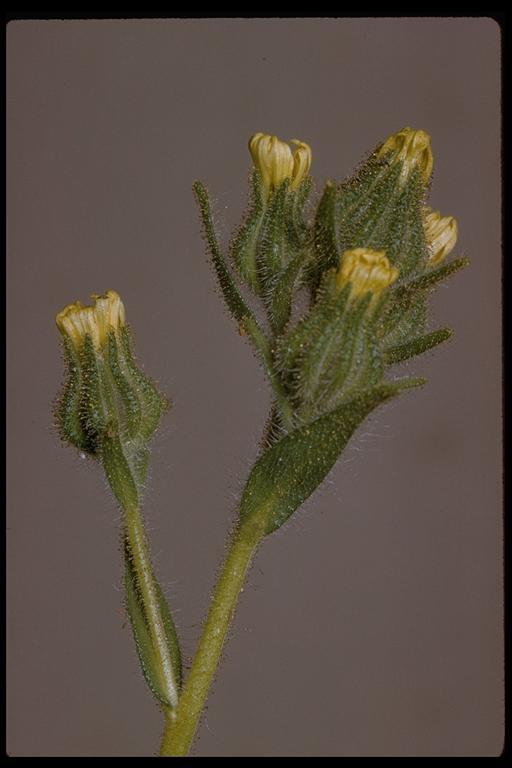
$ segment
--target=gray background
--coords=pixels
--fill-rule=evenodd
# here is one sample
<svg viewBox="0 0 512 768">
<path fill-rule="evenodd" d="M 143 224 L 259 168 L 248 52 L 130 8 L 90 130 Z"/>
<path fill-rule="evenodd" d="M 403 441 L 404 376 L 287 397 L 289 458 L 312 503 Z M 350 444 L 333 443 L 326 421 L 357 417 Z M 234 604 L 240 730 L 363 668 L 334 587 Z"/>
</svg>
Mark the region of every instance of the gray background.
<svg viewBox="0 0 512 768">
<path fill-rule="evenodd" d="M 408 372 L 428 376 L 429 384 L 374 415 L 359 432 L 326 483 L 284 529 L 266 541 L 251 572 L 194 752 L 198 755 L 496 755 L 503 740 L 502 537 L 501 481 L 499 27 L 485 19 L 219 20 L 16 22 L 8 25 L 8 417 L 9 437 L 8 578 L 8 749 L 11 755 L 150 755 L 157 749 L 162 720 L 139 673 L 131 633 L 122 606 L 118 515 L 99 469 L 60 444 L 52 426 L 51 403 L 62 382 L 55 313 L 69 302 L 113 287 L 123 296 L 143 366 L 176 402 L 156 440 L 146 511 L 158 573 L 173 606 L 187 658 L 191 657 L 244 481 L 253 460 L 269 404 L 269 391 L 251 350 L 223 309 L 204 253 L 190 184 L 196 177 L 206 181 L 214 195 L 217 221 L 224 243 L 243 212 L 250 161 L 245 143 L 256 130 L 304 140 L 312 145 L 317 193 L 327 178 L 343 179 L 371 148 L 407 124 L 432 134 L 435 168 L 431 205 L 457 217 L 461 229 L 457 251 L 471 257 L 471 267 L 440 289 L 432 304 L 433 326 L 450 325 L 457 331 L 453 342 L 409 365 Z"/>
</svg>

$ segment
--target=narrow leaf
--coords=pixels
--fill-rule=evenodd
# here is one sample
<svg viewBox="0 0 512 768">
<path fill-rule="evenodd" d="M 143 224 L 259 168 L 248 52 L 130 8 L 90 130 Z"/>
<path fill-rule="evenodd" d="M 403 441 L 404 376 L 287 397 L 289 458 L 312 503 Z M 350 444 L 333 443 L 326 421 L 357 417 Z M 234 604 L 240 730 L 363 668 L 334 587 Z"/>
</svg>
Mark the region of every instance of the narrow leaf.
<svg viewBox="0 0 512 768">
<path fill-rule="evenodd" d="M 257 245 L 265 206 L 263 197 L 261 176 L 255 168 L 251 180 L 251 197 L 248 212 L 243 223 L 236 233 L 230 245 L 231 258 L 240 275 L 241 279 L 258 295 L 261 291 L 257 272 L 256 259 Z"/>
<path fill-rule="evenodd" d="M 385 362 L 389 365 L 398 363 L 425 352 L 450 338 L 453 333 L 452 329 L 444 328 L 416 338 L 404 344 L 391 347 L 385 350 Z"/>
<path fill-rule="evenodd" d="M 138 588 L 136 574 L 130 555 L 128 546 L 125 541 L 124 561 L 125 565 L 125 583 L 126 607 L 131 623 L 138 655 L 144 676 L 151 690 L 158 700 L 167 707 L 172 705 L 168 700 L 158 672 L 157 658 L 153 648 L 143 601 Z M 178 688 L 181 686 L 182 668 L 180 648 L 175 626 L 166 601 L 159 584 L 155 581 L 155 588 L 157 593 L 160 612 L 162 616 L 165 633 L 173 668 L 175 678 Z"/>
<path fill-rule="evenodd" d="M 417 336 L 423 333 L 426 316 L 426 308 L 425 299 L 427 292 L 433 288 L 440 282 L 466 266 L 470 262 L 465 258 L 457 258 L 437 268 L 428 269 L 420 276 L 408 282 L 400 284 L 390 291 L 386 313 L 383 319 L 381 336 L 388 346 L 398 346 L 402 340 L 408 336 Z"/>
<path fill-rule="evenodd" d="M 276 278 L 289 260 L 289 245 L 287 241 L 286 212 L 286 206 L 288 187 L 286 180 L 277 190 L 273 192 L 268 202 L 263 218 L 257 246 L 257 268 L 264 301 L 271 295 Z"/>
<path fill-rule="evenodd" d="M 300 282 L 301 272 L 306 256 L 305 252 L 301 250 L 288 264 L 281 272 L 276 279 L 271 297 L 269 311 L 272 327 L 276 336 L 280 335 L 283 331 L 291 316 L 292 304 L 295 291 Z"/>
<path fill-rule="evenodd" d="M 261 357 L 266 369 L 271 376 L 275 377 L 272 367 L 271 355 L 268 351 L 268 341 L 253 313 L 247 305 L 233 280 L 217 242 L 212 219 L 210 205 L 207 191 L 201 182 L 196 181 L 193 186 L 194 192 L 199 206 L 204 228 L 204 236 L 209 248 L 212 261 L 225 301 L 234 318 L 238 321 L 240 332 L 248 335 Z"/>
<path fill-rule="evenodd" d="M 429 289 L 469 264 L 469 259 L 462 257 L 448 262 L 438 267 L 429 270 L 419 277 L 407 283 L 397 286 L 394 292 L 396 301 L 401 301 L 409 297 L 413 297 L 418 293 Z"/>
<path fill-rule="evenodd" d="M 65 336 L 62 347 L 66 369 L 66 378 L 62 394 L 56 404 L 55 413 L 60 434 L 63 439 L 69 442 L 81 451 L 89 452 L 94 455 L 96 445 L 91 440 L 83 426 L 82 410 L 80 406 L 80 400 L 82 388 L 82 375 L 78 357 L 75 349 L 71 341 Z"/>
<path fill-rule="evenodd" d="M 332 182 L 328 181 L 317 209 L 314 226 L 314 244 L 315 258 L 313 262 L 312 277 L 312 287 L 315 294 L 318 287 L 322 273 L 331 268 L 338 266 L 340 251 L 337 239 L 336 217 L 337 188 Z"/>
<path fill-rule="evenodd" d="M 212 261 L 222 292 L 228 308 L 236 320 L 240 322 L 247 316 L 252 314 L 239 291 L 233 280 L 217 242 L 211 212 L 207 190 L 201 182 L 197 181 L 192 185 L 200 210 L 204 231 L 204 236 L 209 248 Z"/>
</svg>

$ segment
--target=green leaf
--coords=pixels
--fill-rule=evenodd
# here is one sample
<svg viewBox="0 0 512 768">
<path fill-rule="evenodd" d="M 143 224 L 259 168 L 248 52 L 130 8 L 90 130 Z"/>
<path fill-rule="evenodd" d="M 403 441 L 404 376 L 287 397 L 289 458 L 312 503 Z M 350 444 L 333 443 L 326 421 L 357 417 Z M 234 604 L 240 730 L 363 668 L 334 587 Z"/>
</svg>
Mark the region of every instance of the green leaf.
<svg viewBox="0 0 512 768">
<path fill-rule="evenodd" d="M 123 509 L 138 507 L 140 502 L 140 494 L 142 490 L 137 483 L 137 473 L 131 465 L 119 436 L 116 431 L 116 425 L 112 422 L 107 429 L 101 445 L 101 457 L 105 473 L 110 486 L 118 502 Z"/>
<path fill-rule="evenodd" d="M 365 314 L 372 296 L 368 294 L 360 300 L 348 306 L 339 305 L 340 313 L 330 312 L 326 314 L 323 327 L 319 327 L 312 339 L 312 344 L 305 348 L 304 355 L 298 368 L 298 379 L 302 402 L 298 409 L 300 422 L 304 423 L 338 405 L 349 387 L 359 383 L 359 390 L 366 390 L 376 382 L 366 381 L 366 377 L 372 373 L 372 360 L 369 354 L 372 336 Z"/>
<path fill-rule="evenodd" d="M 87 333 L 80 354 L 81 382 L 80 397 L 78 406 L 81 422 L 91 444 L 94 448 L 91 452 L 97 454 L 101 451 L 103 438 L 112 414 L 111 399 L 109 395 L 107 383 L 108 375 L 105 374 L 103 361 L 101 357 L 96 354 L 91 336 Z"/>
<path fill-rule="evenodd" d="M 311 270 L 311 286 L 313 294 L 315 294 L 321 281 L 321 275 L 329 269 L 338 267 L 340 253 L 340 249 L 337 238 L 336 210 L 337 198 L 337 189 L 333 182 L 328 180 L 318 206 L 314 226 L 314 252 L 315 256 Z"/>
<path fill-rule="evenodd" d="M 428 268 L 418 277 L 407 282 L 398 284 L 390 289 L 386 308 L 381 327 L 381 338 L 387 347 L 398 346 L 423 333 L 426 320 L 426 298 L 428 291 L 432 290 L 437 284 L 466 266 L 470 262 L 465 258 L 458 258 L 435 268 Z"/>
<path fill-rule="evenodd" d="M 136 573 L 130 555 L 128 544 L 125 540 L 124 556 L 125 576 L 125 591 L 126 607 L 131 623 L 138 656 L 144 676 L 151 690 L 158 700 L 166 706 L 172 706 L 165 693 L 165 688 L 160 678 L 158 665 L 152 643 L 143 601 L 138 587 Z M 181 685 L 182 673 L 182 666 L 179 642 L 174 623 L 166 601 L 159 584 L 155 581 L 155 589 L 157 593 L 159 607 L 163 622 L 166 639 L 172 663 L 174 676 L 178 689 Z"/>
<path fill-rule="evenodd" d="M 393 302 L 389 301 L 385 307 L 385 311 L 380 323 L 379 332 L 382 348 L 389 348 L 401 345 L 424 333 L 427 321 L 427 302 L 424 293 L 419 293 L 415 298 L 400 302 Z"/>
<path fill-rule="evenodd" d="M 350 284 L 340 291 L 336 284 L 336 272 L 332 269 L 325 273 L 317 293 L 316 302 L 310 310 L 286 335 L 279 339 L 276 352 L 276 363 L 295 409 L 295 425 L 308 423 L 322 414 L 332 410 L 351 398 L 354 391 L 367 390 L 382 380 L 383 362 L 376 330 L 378 306 L 371 305 L 373 295 L 369 292 L 356 300 L 349 300 Z"/>
<path fill-rule="evenodd" d="M 308 175 L 300 184 L 298 190 L 292 190 L 289 197 L 290 201 L 291 210 L 289 214 L 289 227 L 288 225 L 289 239 L 296 248 L 301 248 L 305 239 L 309 234 L 309 226 L 306 220 L 305 214 L 305 210 L 312 187 L 312 179 Z"/>
<path fill-rule="evenodd" d="M 359 247 L 376 247 L 376 242 L 380 243 L 380 248 L 384 247 L 384 239 L 393 219 L 398 199 L 402 196 L 403 191 L 399 183 L 399 169 L 389 167 L 384 169 L 379 165 L 375 166 L 375 160 L 371 158 L 366 169 L 358 171 L 353 179 L 339 188 L 338 230 L 343 250 Z M 373 235 L 377 234 L 377 241 Z"/>
<path fill-rule="evenodd" d="M 335 270 L 329 270 L 323 277 L 322 282 L 318 290 L 316 302 L 310 309 L 288 333 L 279 339 L 276 352 L 277 367 L 285 379 L 290 392 L 301 400 L 304 386 L 302 371 L 304 361 L 311 356 L 311 350 L 321 341 L 327 329 L 334 329 L 339 326 L 344 313 L 349 293 L 348 287 L 343 291 L 338 291 L 336 285 L 336 275 Z"/>
<path fill-rule="evenodd" d="M 251 196 L 248 213 L 232 240 L 230 246 L 231 257 L 242 279 L 258 296 L 261 291 L 256 264 L 257 244 L 262 223 L 265 206 L 262 190 L 262 182 L 260 173 L 255 169 L 252 174 L 251 185 Z"/>
<path fill-rule="evenodd" d="M 286 180 L 281 186 L 270 195 L 262 221 L 257 247 L 257 269 L 263 298 L 266 303 L 271 294 L 277 276 L 289 261 L 289 244 L 287 234 L 287 197 L 289 184 Z"/>
<path fill-rule="evenodd" d="M 266 369 L 270 374 L 272 366 L 271 354 L 268 350 L 268 341 L 253 313 L 247 305 L 233 280 L 217 243 L 211 213 L 208 194 L 202 182 L 196 181 L 193 186 L 194 192 L 199 205 L 203 223 L 205 238 L 209 248 L 212 261 L 223 296 L 230 311 L 239 324 L 240 332 L 248 335 L 259 354 Z"/>
<path fill-rule="evenodd" d="M 74 346 L 68 337 L 64 337 L 62 346 L 66 372 L 66 377 L 62 393 L 55 406 L 55 416 L 61 437 L 81 451 L 87 452 L 94 456 L 97 448 L 96 442 L 91 439 L 84 427 L 83 418 L 83 409 L 81 403 L 81 396 L 83 385 L 80 361 Z"/>
<path fill-rule="evenodd" d="M 223 296 L 230 311 L 235 319 L 240 322 L 248 315 L 252 316 L 252 312 L 248 307 L 233 280 L 217 242 L 211 212 L 207 190 L 201 182 L 197 181 L 192 185 L 198 203 L 202 219 L 205 239 L 208 245 L 213 264 Z"/>
<path fill-rule="evenodd" d="M 119 349 L 111 334 L 110 355 L 110 370 L 115 380 L 127 417 L 140 414 L 140 434 L 145 440 L 149 440 L 157 428 L 164 413 L 172 407 L 169 399 L 160 393 L 152 379 L 145 375 L 137 364 L 133 352 L 130 328 L 126 327 L 121 330 Z M 115 354 L 118 350 L 117 361 L 121 370 L 117 371 L 113 363 L 116 359 Z M 121 385 L 123 376 L 128 388 L 123 392 Z"/>
<path fill-rule="evenodd" d="M 295 291 L 300 284 L 302 270 L 307 255 L 305 251 L 301 251 L 295 256 L 276 278 L 273 289 L 270 296 L 269 307 L 269 314 L 272 328 L 276 336 L 279 336 L 285 328 L 291 316 L 292 304 Z"/>
<path fill-rule="evenodd" d="M 394 301 L 402 302 L 408 300 L 414 301 L 415 297 L 421 292 L 425 291 L 432 288 L 443 280 L 452 275 L 469 264 L 469 259 L 462 257 L 454 259 L 435 268 L 429 268 L 420 276 L 406 283 L 399 284 L 392 292 Z"/>
<path fill-rule="evenodd" d="M 385 350 L 385 361 L 387 365 L 396 364 L 415 356 L 422 354 L 449 339 L 452 335 L 453 331 L 447 327 L 413 339 L 406 343 L 391 347 Z"/>
<path fill-rule="evenodd" d="M 425 383 L 423 379 L 408 379 L 394 382 L 386 382 L 356 396 L 349 402 L 309 424 L 293 431 L 265 451 L 257 461 L 250 475 L 242 497 L 240 512 L 241 524 L 252 523 L 261 525 L 267 534 L 277 530 L 320 484 L 333 466 L 355 430 L 372 410 L 405 389 L 421 386 Z"/>
<path fill-rule="evenodd" d="M 111 332 L 108 337 L 109 363 L 109 368 L 118 396 L 120 406 L 119 411 L 124 410 L 126 426 L 125 424 L 126 437 L 132 439 L 140 434 L 140 430 L 142 419 L 142 405 L 140 401 L 139 393 L 138 382 L 134 385 L 133 378 L 125 369 L 120 360 L 117 337 L 115 333 Z M 161 406 L 161 399 L 156 392 L 157 400 Z M 134 362 L 132 367 L 135 368 Z"/>
</svg>

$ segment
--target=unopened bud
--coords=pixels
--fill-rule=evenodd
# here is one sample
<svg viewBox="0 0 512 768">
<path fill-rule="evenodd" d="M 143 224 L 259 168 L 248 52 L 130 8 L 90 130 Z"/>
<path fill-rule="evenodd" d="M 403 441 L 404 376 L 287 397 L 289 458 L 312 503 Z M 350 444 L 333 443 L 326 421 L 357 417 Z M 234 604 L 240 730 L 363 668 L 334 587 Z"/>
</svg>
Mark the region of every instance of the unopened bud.
<svg viewBox="0 0 512 768">
<path fill-rule="evenodd" d="M 430 136 L 424 130 L 416 130 L 406 127 L 397 133 L 390 136 L 379 149 L 377 153 L 378 157 L 389 156 L 392 163 L 401 162 L 402 166 L 400 177 L 402 184 L 407 180 L 413 170 L 418 168 L 426 184 L 430 178 L 433 167 L 433 159 Z"/>
<path fill-rule="evenodd" d="M 425 208 L 425 235 L 430 254 L 428 262 L 431 265 L 438 265 L 452 251 L 457 241 L 458 227 L 456 219 L 451 216 L 442 217 L 439 211 L 436 212 L 429 208 Z"/>
<path fill-rule="evenodd" d="M 167 402 L 150 379 L 139 369 L 133 357 L 129 332 L 125 322 L 124 306 L 118 294 L 112 290 L 100 296 L 95 295 L 93 306 L 84 306 L 78 301 L 65 307 L 56 317 L 56 323 L 62 335 L 67 375 L 65 387 L 56 410 L 56 416 L 61 436 L 80 450 L 94 456 L 101 455 L 105 439 L 119 439 L 123 445 L 129 442 L 131 451 L 141 450 L 156 428 Z"/>
<path fill-rule="evenodd" d="M 281 141 L 275 136 L 258 133 L 251 137 L 249 144 L 249 149 L 255 166 L 261 175 L 263 186 L 267 193 L 279 187 L 285 180 L 289 179 L 291 188 L 296 189 L 308 174 L 311 164 L 311 150 L 308 145 L 297 140 L 290 142 L 297 147 L 293 153 L 288 144 Z"/>
<path fill-rule="evenodd" d="M 82 347 L 87 336 L 89 336 L 95 349 L 100 349 L 107 342 L 110 331 L 117 333 L 125 326 L 125 310 L 119 295 L 114 291 L 109 290 L 102 296 L 93 295 L 94 305 L 90 306 L 84 306 L 78 301 L 68 305 L 56 316 L 56 323 L 63 336 L 67 336 L 77 350 Z"/>
<path fill-rule="evenodd" d="M 312 159 L 312 155 L 310 147 L 305 143 L 295 139 L 290 142 L 298 148 L 293 152 L 294 164 L 292 175 L 291 188 L 295 189 L 299 187 L 301 183 L 307 176 L 311 167 Z"/>
<path fill-rule="evenodd" d="M 351 283 L 351 297 L 357 298 L 370 291 L 375 295 L 379 294 L 397 279 L 399 271 L 391 265 L 384 251 L 376 251 L 364 248 L 357 248 L 343 252 L 336 279 L 337 286 L 341 289 L 347 284 Z"/>
</svg>

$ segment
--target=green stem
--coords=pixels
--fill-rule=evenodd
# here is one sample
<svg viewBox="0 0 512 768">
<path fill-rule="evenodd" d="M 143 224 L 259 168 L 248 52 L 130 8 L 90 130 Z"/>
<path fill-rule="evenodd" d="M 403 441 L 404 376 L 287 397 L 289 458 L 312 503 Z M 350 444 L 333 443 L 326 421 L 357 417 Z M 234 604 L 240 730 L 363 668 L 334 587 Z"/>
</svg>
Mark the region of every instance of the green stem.
<svg viewBox="0 0 512 768">
<path fill-rule="evenodd" d="M 199 644 L 186 684 L 181 694 L 177 709 L 167 718 L 160 752 L 160 756 L 184 756 L 189 752 L 209 690 L 219 662 L 223 646 L 247 572 L 254 554 L 264 534 L 263 527 L 254 523 L 254 518 L 251 524 L 242 525 L 235 533 L 222 571 L 215 590 Z"/>
<path fill-rule="evenodd" d="M 152 646 L 156 655 L 158 672 L 162 688 L 173 709 L 178 703 L 178 691 L 164 625 L 159 603 L 149 552 L 149 548 L 140 511 L 136 506 L 126 505 L 125 510 L 126 538 L 136 574 L 141 596 L 144 604 Z"/>
</svg>

